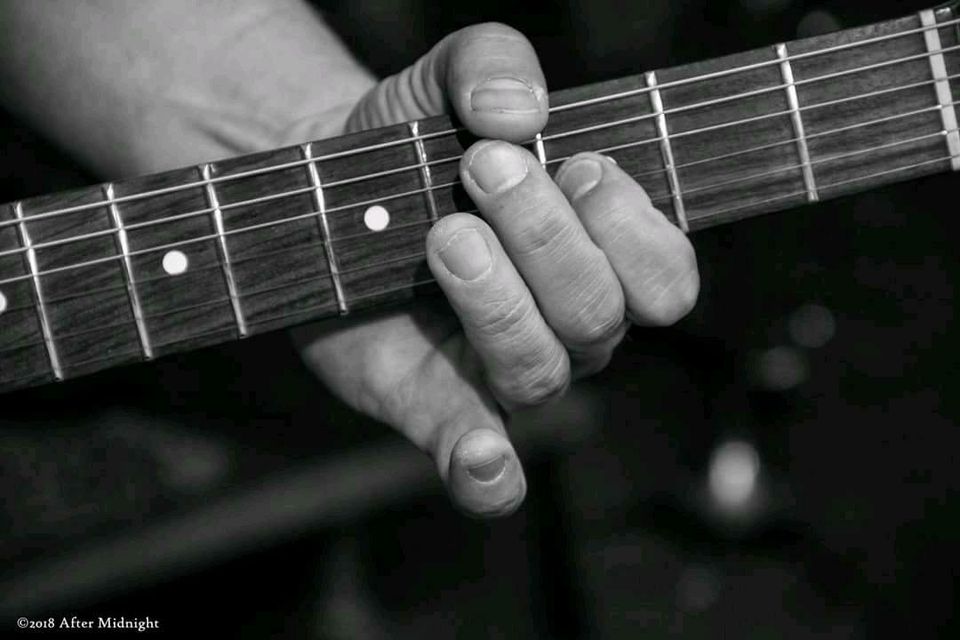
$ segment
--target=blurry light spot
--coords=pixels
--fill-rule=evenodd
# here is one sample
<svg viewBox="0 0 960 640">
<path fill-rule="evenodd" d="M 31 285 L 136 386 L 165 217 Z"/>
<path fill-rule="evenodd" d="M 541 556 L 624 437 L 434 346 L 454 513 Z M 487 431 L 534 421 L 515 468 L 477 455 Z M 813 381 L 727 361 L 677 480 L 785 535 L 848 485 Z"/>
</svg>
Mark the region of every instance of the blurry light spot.
<svg viewBox="0 0 960 640">
<path fill-rule="evenodd" d="M 792 339 L 797 345 L 807 348 L 819 348 L 825 346 L 835 335 L 836 325 L 833 313 L 828 308 L 814 304 L 809 304 L 801 307 L 794 312 L 788 320 L 788 330 Z"/>
<path fill-rule="evenodd" d="M 364 214 L 364 224 L 371 230 L 377 232 L 386 229 L 390 221 L 390 215 L 385 207 L 378 205 L 368 207 Z"/>
<path fill-rule="evenodd" d="M 710 493 L 716 504 L 725 510 L 740 511 L 749 507 L 756 492 L 760 465 L 759 457 L 754 447 L 749 443 L 742 441 L 728 441 L 719 446 L 712 455 L 709 467 L 708 478 Z"/>
<path fill-rule="evenodd" d="M 187 257 L 182 251 L 177 250 L 173 250 L 166 253 L 162 260 L 162 265 L 165 272 L 169 275 L 179 275 L 185 272 L 189 265 L 189 261 Z"/>
<path fill-rule="evenodd" d="M 715 572 L 707 567 L 696 565 L 690 565 L 683 572 L 677 584 L 677 597 L 679 607 L 687 612 L 694 613 L 702 612 L 714 605 L 717 599 L 719 590 L 719 581 Z"/>
<path fill-rule="evenodd" d="M 229 463 L 226 453 L 216 446 L 195 441 L 190 447 L 183 447 L 173 451 L 165 451 L 161 453 L 164 464 L 164 481 L 173 488 L 187 492 L 199 492 L 216 486 L 227 474 Z"/>
<path fill-rule="evenodd" d="M 8 302 L 6 296 L 0 291 L 0 314 L 4 313 L 8 306 Z"/>
<path fill-rule="evenodd" d="M 841 22 L 830 12 L 823 10 L 813 10 L 805 15 L 800 21 L 797 28 L 797 33 L 798 37 L 809 37 L 834 32 L 840 30 L 842 26 Z"/>
<path fill-rule="evenodd" d="M 779 346 L 767 350 L 761 353 L 754 364 L 754 374 L 762 388 L 771 391 L 781 392 L 790 390 L 802 384 L 808 378 L 808 367 L 806 359 L 802 353 L 794 348 L 786 346 Z"/>
</svg>

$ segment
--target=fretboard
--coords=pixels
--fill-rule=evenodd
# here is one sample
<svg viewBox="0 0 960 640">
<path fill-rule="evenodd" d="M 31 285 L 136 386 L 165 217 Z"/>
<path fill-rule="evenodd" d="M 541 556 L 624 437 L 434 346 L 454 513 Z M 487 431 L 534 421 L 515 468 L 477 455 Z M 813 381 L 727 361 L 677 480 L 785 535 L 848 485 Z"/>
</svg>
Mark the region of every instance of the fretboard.
<svg viewBox="0 0 960 640">
<path fill-rule="evenodd" d="M 436 292 L 424 257 L 424 238 L 433 221 L 454 212 L 475 210 L 459 184 L 458 161 L 473 139 L 447 117 L 439 117 L 0 206 L 0 390 L 38 384 L 249 336 L 310 321 L 407 301 Z M 571 155 L 586 150 L 605 152 L 635 177 L 673 224 L 689 231 L 960 167 L 960 142 L 954 105 L 960 98 L 960 41 L 955 10 L 945 8 L 889 22 L 552 94 L 548 127 L 527 145 L 551 174 Z"/>
</svg>

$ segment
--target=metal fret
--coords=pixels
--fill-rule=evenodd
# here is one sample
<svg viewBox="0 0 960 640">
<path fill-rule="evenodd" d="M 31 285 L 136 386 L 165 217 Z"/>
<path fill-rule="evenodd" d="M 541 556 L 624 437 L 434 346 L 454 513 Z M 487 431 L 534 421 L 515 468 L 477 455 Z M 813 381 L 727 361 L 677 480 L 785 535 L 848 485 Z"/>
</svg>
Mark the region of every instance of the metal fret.
<svg viewBox="0 0 960 640">
<path fill-rule="evenodd" d="M 814 174 L 803 122 L 795 80 L 788 50 L 786 44 L 775 45 L 775 50 L 780 62 L 781 76 L 785 89 L 800 160 L 808 202 L 817 202 L 820 198 Z"/>
<path fill-rule="evenodd" d="M 123 269 L 129 298 L 144 358 L 148 360 L 153 359 L 153 353 L 146 327 L 141 303 L 135 284 L 132 268 L 128 238 L 120 214 L 118 206 L 115 200 L 114 187 L 112 183 L 103 186 L 104 196 L 108 203 L 110 212 L 116 229 L 118 242 L 123 258 Z"/>
<path fill-rule="evenodd" d="M 944 135 L 951 160 L 951 166 L 954 171 L 960 170 L 960 134 L 958 127 L 956 114 L 953 104 L 953 97 L 939 33 L 937 29 L 928 29 L 924 33 L 926 47 L 930 55 L 929 60 L 938 102 L 941 107 L 941 115 Z M 926 10 L 919 14 L 920 20 L 923 27 L 929 27 L 936 26 L 938 22 L 934 10 Z"/>
<path fill-rule="evenodd" d="M 214 185 L 211 181 L 211 164 L 205 164 L 200 167 L 209 207 L 211 208 L 220 250 L 222 268 L 227 286 L 230 299 L 240 336 L 244 337 L 248 334 L 248 330 L 241 306 L 238 292 L 230 260 L 229 250 L 227 245 L 222 213 Z"/>
<path fill-rule="evenodd" d="M 439 220 L 438 212 L 433 191 L 433 184 L 432 177 L 423 141 L 419 131 L 419 121 L 414 121 L 409 123 L 409 130 L 413 138 L 420 166 L 421 177 L 423 185 L 426 190 L 426 195 L 431 219 L 434 224 Z"/>
<path fill-rule="evenodd" d="M 37 303 L 38 317 L 50 365 L 51 370 L 56 380 L 63 380 L 64 376 L 58 353 L 52 333 L 46 309 L 36 253 L 27 228 L 21 202 L 17 202 L 11 206 L 18 221 L 17 226 L 22 246 L 25 250 Z"/>
<path fill-rule="evenodd" d="M 543 168 L 546 169 L 547 165 L 547 159 L 545 151 L 545 148 L 541 133 L 537 133 L 535 137 L 535 148 L 538 159 Z"/>
<path fill-rule="evenodd" d="M 664 165 L 668 178 L 678 224 L 683 232 L 689 232 L 689 227 L 670 140 L 669 130 L 667 125 L 663 102 L 655 72 L 648 72 L 645 77 L 647 87 L 650 91 L 650 99 L 655 115 L 660 141 L 661 153 Z"/>
<path fill-rule="evenodd" d="M 323 187 L 312 151 L 312 143 L 308 143 L 301 146 L 301 154 L 308 162 L 307 166 L 313 188 L 313 196 L 318 215 L 319 224 L 325 252 L 339 312 L 341 315 L 349 313 L 341 282 L 340 273 L 337 257 L 334 252 L 327 216 Z"/>
</svg>

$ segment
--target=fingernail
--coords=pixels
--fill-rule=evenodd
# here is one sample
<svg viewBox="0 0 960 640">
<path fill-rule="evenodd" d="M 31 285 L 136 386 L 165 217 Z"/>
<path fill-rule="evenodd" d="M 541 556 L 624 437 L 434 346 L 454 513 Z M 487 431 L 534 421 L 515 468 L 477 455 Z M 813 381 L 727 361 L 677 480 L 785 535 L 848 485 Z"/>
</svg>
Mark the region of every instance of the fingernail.
<svg viewBox="0 0 960 640">
<path fill-rule="evenodd" d="M 469 163 L 468 170 L 472 178 L 483 191 L 489 194 L 494 194 L 502 192 L 520 183 L 526 177 L 527 171 L 526 161 L 517 148 L 505 143 L 491 142 L 480 147 L 472 156 Z"/>
<path fill-rule="evenodd" d="M 532 86 L 520 80 L 513 78 L 505 77 L 503 78 L 492 78 L 475 88 L 471 94 L 471 106 L 474 111 L 482 111 L 502 113 L 524 113 L 539 112 L 541 105 Z"/>
<path fill-rule="evenodd" d="M 494 459 L 477 465 L 467 466 L 467 471 L 470 476 L 479 482 L 486 483 L 492 482 L 500 477 L 504 471 L 506 464 L 505 456 L 501 455 Z"/>
<path fill-rule="evenodd" d="M 456 232 L 439 252 L 439 256 L 446 267 L 453 275 L 462 280 L 469 281 L 475 280 L 485 273 L 490 269 L 492 262 L 490 251 L 485 239 L 475 229 L 467 228 Z"/>
<path fill-rule="evenodd" d="M 592 158 L 581 158 L 565 166 L 558 180 L 558 185 L 568 200 L 573 201 L 585 195 L 597 186 L 602 178 L 603 170 L 599 162 Z"/>
</svg>

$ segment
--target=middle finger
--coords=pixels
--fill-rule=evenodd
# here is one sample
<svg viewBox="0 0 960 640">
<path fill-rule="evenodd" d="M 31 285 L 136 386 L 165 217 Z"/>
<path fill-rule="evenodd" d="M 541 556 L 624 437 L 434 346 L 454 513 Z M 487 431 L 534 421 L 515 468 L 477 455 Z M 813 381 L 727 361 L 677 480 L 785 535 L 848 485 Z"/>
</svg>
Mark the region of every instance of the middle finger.
<svg viewBox="0 0 960 640">
<path fill-rule="evenodd" d="M 461 162 L 461 179 L 468 193 L 496 232 L 504 248 L 531 290 L 543 315 L 561 341 L 573 353 L 588 353 L 605 348 L 622 334 L 625 309 L 624 297 L 619 281 L 605 255 L 593 242 L 565 197 L 534 156 L 520 147 L 499 141 L 482 141 L 470 148 Z"/>
</svg>

